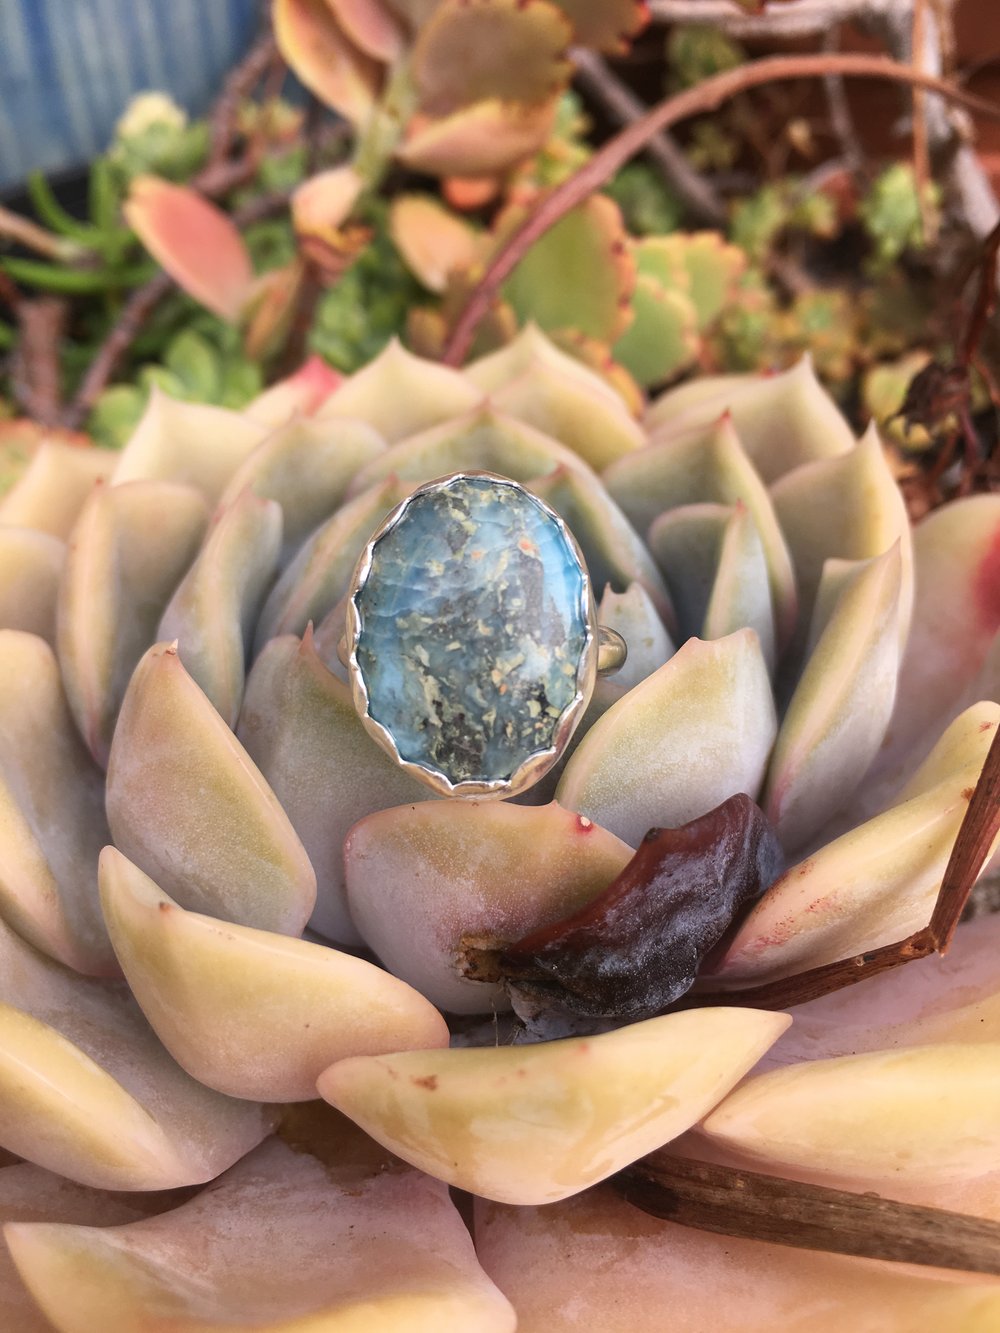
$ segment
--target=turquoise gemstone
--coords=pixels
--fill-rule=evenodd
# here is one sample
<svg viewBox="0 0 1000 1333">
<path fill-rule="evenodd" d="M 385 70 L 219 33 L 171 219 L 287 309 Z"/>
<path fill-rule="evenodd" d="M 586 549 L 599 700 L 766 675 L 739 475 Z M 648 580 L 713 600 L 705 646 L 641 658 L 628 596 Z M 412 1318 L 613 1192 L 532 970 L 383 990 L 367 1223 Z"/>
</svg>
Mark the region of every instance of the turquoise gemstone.
<svg viewBox="0 0 1000 1333">
<path fill-rule="evenodd" d="M 533 496 L 515 483 L 483 476 L 459 476 L 415 493 L 395 525 L 374 543 L 368 576 L 353 598 L 361 622 L 355 656 L 368 693 L 368 714 L 391 733 L 401 758 L 444 774 L 451 782 L 509 782 L 524 760 L 553 746 L 560 717 L 577 696 L 581 663 L 588 641 L 586 579 L 578 557 L 557 519 Z"/>
</svg>

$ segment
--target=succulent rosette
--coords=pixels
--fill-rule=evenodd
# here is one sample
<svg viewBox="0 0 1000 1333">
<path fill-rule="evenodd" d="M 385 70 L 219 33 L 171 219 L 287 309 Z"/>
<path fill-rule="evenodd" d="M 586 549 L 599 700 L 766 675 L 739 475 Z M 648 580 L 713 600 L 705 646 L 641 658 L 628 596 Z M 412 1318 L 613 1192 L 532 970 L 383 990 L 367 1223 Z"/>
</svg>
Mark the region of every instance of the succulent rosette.
<svg viewBox="0 0 1000 1333">
<path fill-rule="evenodd" d="M 892 942 L 925 925 L 1000 716 L 1000 496 L 961 499 L 912 528 L 874 432 L 857 441 L 806 363 L 771 377 L 701 379 L 664 394 L 638 420 L 610 385 L 528 328 L 513 344 L 456 372 L 395 346 L 331 390 L 314 368 L 275 387 L 242 414 L 156 397 L 121 455 L 47 443 L 0 505 L 0 1148 L 0 1211 L 10 1256 L 0 1273 L 0 1324 L 13 1330 L 488 1330 L 655 1329 L 693 1329 L 996 1328 L 1000 1290 L 991 1280 L 727 1239 L 652 1219 L 621 1199 L 608 1177 L 664 1143 L 680 1154 L 1000 1218 L 1000 975 L 995 918 L 964 924 L 952 951 L 780 1015 L 740 1003 L 740 990 Z M 514 479 L 554 508 L 577 537 L 598 596 L 600 618 L 629 642 L 624 671 L 599 682 L 570 748 L 548 776 L 515 801 L 441 800 L 383 753 L 362 727 L 337 653 L 355 561 L 384 516 L 419 483 L 472 468 Z M 505 1012 L 544 992 L 475 965 L 589 911 L 653 854 L 647 830 L 702 829 L 710 815 L 725 825 L 701 898 L 732 890 L 728 847 L 747 844 L 759 884 L 707 932 L 700 897 L 681 960 L 624 928 L 606 939 L 623 990 L 589 1031 L 552 1040 L 499 1040 Z M 447 1186 L 476 1195 L 474 1243 Z M 697 986 L 732 992 L 731 1003 L 697 1007 Z M 662 1013 L 701 968 L 693 1003 Z M 666 832 L 655 855 L 682 856 L 682 836 Z M 591 1022 L 602 1012 L 573 993 L 568 1008 Z"/>
</svg>

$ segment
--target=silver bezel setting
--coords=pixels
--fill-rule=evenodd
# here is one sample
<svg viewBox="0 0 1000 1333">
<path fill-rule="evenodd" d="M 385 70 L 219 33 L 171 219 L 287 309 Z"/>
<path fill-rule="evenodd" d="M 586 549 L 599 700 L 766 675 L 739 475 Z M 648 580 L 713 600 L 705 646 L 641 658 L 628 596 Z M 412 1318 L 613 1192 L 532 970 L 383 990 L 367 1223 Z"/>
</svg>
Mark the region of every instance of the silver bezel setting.
<svg viewBox="0 0 1000 1333">
<path fill-rule="evenodd" d="M 355 706 L 366 731 L 400 767 L 444 797 L 499 799 L 515 796 L 537 783 L 553 766 L 564 751 L 593 694 L 598 664 L 598 636 L 597 611 L 590 577 L 579 544 L 560 515 L 526 487 L 509 478 L 486 471 L 461 470 L 420 485 L 395 506 L 370 537 L 357 561 L 348 590 L 346 609 L 346 662 Z M 578 563 L 582 578 L 580 609 L 587 630 L 576 678 L 576 692 L 556 723 L 553 744 L 544 750 L 535 751 L 520 764 L 509 780 L 497 779 L 489 781 L 465 780 L 454 784 L 444 772 L 424 764 L 402 758 L 391 731 L 370 715 L 368 690 L 356 655 L 363 629 L 357 599 L 367 583 L 376 544 L 399 523 L 414 500 L 423 495 L 438 492 L 460 480 L 484 479 L 500 486 L 523 492 L 554 522 Z"/>
</svg>

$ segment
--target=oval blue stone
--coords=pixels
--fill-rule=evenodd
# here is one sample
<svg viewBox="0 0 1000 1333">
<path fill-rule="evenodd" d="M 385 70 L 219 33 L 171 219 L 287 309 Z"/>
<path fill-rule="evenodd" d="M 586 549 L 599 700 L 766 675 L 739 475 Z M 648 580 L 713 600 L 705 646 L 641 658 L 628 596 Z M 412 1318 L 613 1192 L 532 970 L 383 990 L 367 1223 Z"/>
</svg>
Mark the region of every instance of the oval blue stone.
<svg viewBox="0 0 1000 1333">
<path fill-rule="evenodd" d="M 368 694 L 368 714 L 391 733 L 401 758 L 441 773 L 452 782 L 509 782 L 526 758 L 552 747 L 561 715 L 577 696 L 582 658 L 588 641 L 586 579 L 578 557 L 560 524 L 538 499 L 510 481 L 486 476 L 458 476 L 416 492 L 395 524 L 373 546 L 368 576 L 353 598 L 360 624 L 355 657 Z"/>
</svg>

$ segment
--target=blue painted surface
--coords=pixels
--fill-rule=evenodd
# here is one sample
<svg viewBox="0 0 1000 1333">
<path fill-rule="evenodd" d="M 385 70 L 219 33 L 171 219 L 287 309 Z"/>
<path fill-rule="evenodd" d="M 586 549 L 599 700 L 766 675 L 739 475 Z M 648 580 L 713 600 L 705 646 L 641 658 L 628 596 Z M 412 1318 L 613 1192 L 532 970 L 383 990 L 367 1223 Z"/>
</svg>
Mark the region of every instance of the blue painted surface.
<svg viewBox="0 0 1000 1333">
<path fill-rule="evenodd" d="M 259 27 L 260 0 L 0 0 L 0 188 L 14 187 L 34 168 L 53 173 L 81 166 L 107 147 L 116 121 L 135 92 L 164 90 L 195 116 L 203 112 L 215 96 L 227 71 L 244 54 Z"/>
<path fill-rule="evenodd" d="M 509 781 L 524 760 L 551 747 L 560 716 L 573 700 L 588 628 L 583 611 L 584 576 L 576 555 L 559 526 L 539 501 L 518 487 L 480 478 L 461 478 L 440 489 L 415 496 L 400 521 L 374 547 L 368 580 L 354 598 L 362 623 L 356 656 L 369 694 L 369 714 L 391 732 L 402 758 L 444 773 L 451 781 Z"/>
</svg>

